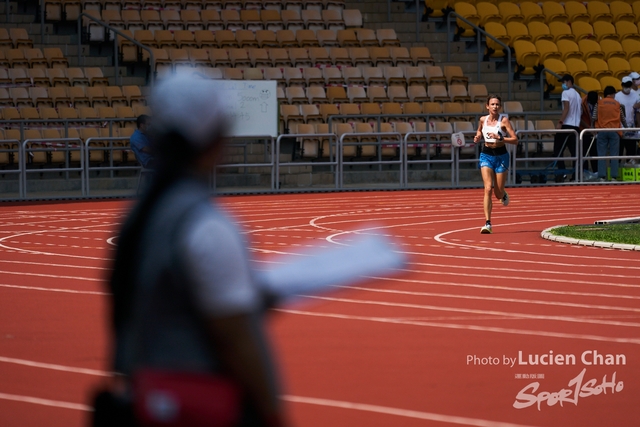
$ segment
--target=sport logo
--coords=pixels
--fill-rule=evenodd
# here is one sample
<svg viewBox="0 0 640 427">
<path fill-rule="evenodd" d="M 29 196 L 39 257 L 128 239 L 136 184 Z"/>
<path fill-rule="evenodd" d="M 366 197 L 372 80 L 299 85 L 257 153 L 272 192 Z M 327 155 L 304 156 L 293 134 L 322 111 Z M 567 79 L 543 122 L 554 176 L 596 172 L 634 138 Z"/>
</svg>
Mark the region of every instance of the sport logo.
<svg viewBox="0 0 640 427">
<path fill-rule="evenodd" d="M 579 399 L 608 393 L 614 394 L 622 391 L 624 387 L 623 381 L 616 382 L 616 372 L 613 373 L 611 381 L 607 381 L 607 374 L 602 378 L 602 382 L 598 384 L 597 378 L 591 379 L 583 384 L 586 368 L 584 368 L 579 375 L 568 382 L 568 389 L 562 389 L 556 392 L 551 392 L 543 391 L 536 394 L 540 385 L 540 382 L 533 382 L 526 386 L 517 394 L 516 399 L 513 405 L 516 409 L 523 409 L 536 404 L 540 412 L 541 404 L 546 401 L 548 406 L 553 406 L 559 402 L 562 407 L 564 402 L 571 403 L 577 406 Z"/>
</svg>

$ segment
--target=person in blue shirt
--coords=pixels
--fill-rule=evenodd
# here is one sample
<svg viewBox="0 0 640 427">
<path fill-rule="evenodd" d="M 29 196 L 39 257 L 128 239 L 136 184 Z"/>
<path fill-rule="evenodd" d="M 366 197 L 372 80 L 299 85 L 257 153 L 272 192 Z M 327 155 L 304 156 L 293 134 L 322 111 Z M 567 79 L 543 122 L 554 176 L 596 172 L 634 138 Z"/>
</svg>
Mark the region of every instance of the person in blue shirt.
<svg viewBox="0 0 640 427">
<path fill-rule="evenodd" d="M 152 168 L 154 162 L 151 145 L 147 135 L 147 130 L 150 124 L 150 117 L 146 115 L 140 115 L 136 120 L 137 128 L 130 138 L 130 144 L 137 161 L 145 168 Z"/>
</svg>

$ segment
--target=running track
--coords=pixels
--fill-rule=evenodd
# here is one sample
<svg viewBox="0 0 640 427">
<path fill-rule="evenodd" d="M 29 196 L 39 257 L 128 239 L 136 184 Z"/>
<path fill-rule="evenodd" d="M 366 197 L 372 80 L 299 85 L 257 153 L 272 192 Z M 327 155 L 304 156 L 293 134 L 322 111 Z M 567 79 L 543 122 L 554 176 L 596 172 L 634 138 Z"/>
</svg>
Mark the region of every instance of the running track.
<svg viewBox="0 0 640 427">
<path fill-rule="evenodd" d="M 286 307 L 271 317 L 269 327 L 280 368 L 287 405 L 294 427 L 456 426 L 637 426 L 640 413 L 640 253 L 560 244 L 540 239 L 540 231 L 553 225 L 593 223 L 597 219 L 640 216 L 640 187 L 624 185 L 511 188 L 511 205 L 494 209 L 494 235 L 479 235 L 483 223 L 481 190 L 380 192 L 228 197 L 220 200 L 244 227 L 256 258 L 265 263 L 276 254 L 298 253 L 310 246 L 348 245 L 355 231 L 392 236 L 411 259 L 407 269 L 390 278 L 366 278 L 355 286 Z M 121 201 L 7 205 L 0 206 L 0 427 L 75 427 L 87 424 L 90 391 L 108 376 L 105 278 L 113 247 L 110 242 L 130 203 Z M 538 381 L 537 394 L 572 389 L 584 368 L 582 396 L 568 395 L 563 402 L 545 400 L 517 410 L 513 405 L 519 392 Z M 520 365 L 517 360 L 520 351 L 524 358 L 553 354 L 554 365 Z M 604 356 L 601 364 L 591 364 L 594 352 Z M 606 355 L 617 356 L 618 365 L 607 365 Z M 515 367 L 503 365 L 505 358 L 516 358 Z M 575 364 L 559 364 L 575 355 Z M 605 393 L 594 395 L 603 381 Z"/>
</svg>

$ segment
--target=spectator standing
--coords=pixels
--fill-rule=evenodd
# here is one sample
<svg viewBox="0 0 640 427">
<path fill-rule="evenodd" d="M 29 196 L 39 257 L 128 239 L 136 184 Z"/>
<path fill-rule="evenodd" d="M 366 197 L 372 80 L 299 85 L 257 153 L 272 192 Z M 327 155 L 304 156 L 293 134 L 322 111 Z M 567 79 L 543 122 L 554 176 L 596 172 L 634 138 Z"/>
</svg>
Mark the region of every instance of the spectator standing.
<svg viewBox="0 0 640 427">
<path fill-rule="evenodd" d="M 616 93 L 614 99 L 620 103 L 624 107 L 625 111 L 626 127 L 636 127 L 635 119 L 637 106 L 640 106 L 638 103 L 638 95 L 632 90 L 633 82 L 631 76 L 624 76 L 621 83 L 622 87 L 621 91 Z M 622 156 L 626 154 L 628 156 L 635 156 L 637 151 L 638 136 L 638 132 L 634 131 L 623 132 L 620 140 L 619 155 Z"/>
<path fill-rule="evenodd" d="M 604 97 L 598 101 L 594 109 L 592 117 L 594 121 L 596 129 L 610 129 L 626 127 L 626 121 L 624 108 L 619 102 L 614 99 L 617 90 L 612 86 L 607 86 L 604 90 Z M 600 131 L 596 136 L 598 157 L 606 156 L 608 151 L 610 156 L 615 156 L 619 155 L 619 150 L 620 132 L 616 131 Z M 605 159 L 598 159 L 598 176 L 600 181 L 606 181 L 607 173 L 606 163 Z M 618 175 L 618 159 L 610 159 L 610 175 L 612 181 L 617 181 Z"/>
<path fill-rule="evenodd" d="M 631 72 L 633 73 L 628 74 L 632 81 L 632 84 L 631 91 L 637 95 L 640 95 L 640 89 L 639 91 L 640 85 L 640 74 L 636 72 Z"/>
<path fill-rule="evenodd" d="M 561 79 L 563 91 L 561 96 L 562 108 L 562 113 L 557 125 L 557 129 L 569 129 L 578 132 L 580 131 L 581 106 L 582 100 L 579 94 L 574 88 L 574 80 L 571 75 L 565 74 Z M 562 159 L 564 148 L 568 148 L 572 157 L 576 156 L 576 136 L 572 133 L 556 133 L 554 140 L 554 147 L 553 156 L 558 158 L 557 165 L 559 170 L 566 169 L 565 163 Z"/>
<path fill-rule="evenodd" d="M 130 144 L 137 161 L 145 168 L 152 168 L 154 164 L 153 153 L 151 145 L 147 133 L 151 122 L 150 117 L 146 115 L 140 115 L 136 121 L 137 128 L 131 136 L 130 139 Z"/>
</svg>

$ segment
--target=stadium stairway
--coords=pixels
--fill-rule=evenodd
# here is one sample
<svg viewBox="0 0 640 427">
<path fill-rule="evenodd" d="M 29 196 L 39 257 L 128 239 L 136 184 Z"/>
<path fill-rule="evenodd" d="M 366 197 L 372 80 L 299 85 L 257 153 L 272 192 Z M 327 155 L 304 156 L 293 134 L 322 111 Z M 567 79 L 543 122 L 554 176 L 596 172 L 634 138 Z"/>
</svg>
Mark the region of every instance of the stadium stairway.
<svg viewBox="0 0 640 427">
<path fill-rule="evenodd" d="M 145 86 L 146 78 L 139 75 L 129 75 L 126 67 L 120 67 L 117 71 L 113 65 L 113 56 L 110 49 L 104 50 L 85 44 L 80 45 L 81 50 L 80 63 L 78 63 L 78 51 L 77 26 L 75 22 L 66 25 L 57 25 L 47 22 L 41 25 L 37 0 L 23 0 L 9 3 L 9 20 L 4 12 L 6 2 L 0 0 L 0 26 L 7 28 L 18 27 L 25 28 L 34 43 L 34 47 L 41 48 L 59 47 L 68 60 L 70 67 L 100 67 L 105 77 L 109 79 L 109 85 L 116 85 L 116 71 L 121 76 L 120 85 L 132 85 Z M 44 34 L 41 33 L 44 28 Z"/>
<path fill-rule="evenodd" d="M 478 69 L 476 43 L 464 41 L 450 42 L 451 56 L 447 62 L 447 39 L 446 26 L 441 18 L 418 23 L 418 37 L 416 41 L 416 23 L 415 2 L 395 1 L 391 3 L 391 20 L 387 19 L 389 7 L 386 0 L 373 1 L 346 1 L 347 7 L 360 9 L 363 16 L 363 27 L 368 28 L 394 28 L 403 46 L 427 46 L 431 52 L 436 64 L 441 66 L 452 65 L 460 66 L 471 83 L 481 83 L 485 84 L 489 92 L 500 94 L 505 101 L 508 97 L 508 75 L 505 67 L 493 60 L 480 62 L 480 76 L 478 80 Z M 540 109 L 540 97 L 539 92 L 530 90 L 526 81 L 514 80 L 511 92 L 511 100 L 521 102 L 525 111 L 535 111 Z M 554 109 L 558 107 L 556 101 L 549 101 L 545 103 L 545 109 Z M 455 23 L 452 23 L 452 29 L 455 29 Z M 532 86 L 536 86 L 537 82 L 533 82 Z M 424 2 L 419 3 L 423 8 Z M 418 11 L 421 18 L 422 12 Z"/>
</svg>

